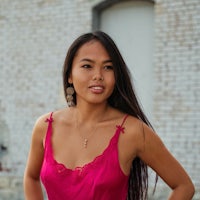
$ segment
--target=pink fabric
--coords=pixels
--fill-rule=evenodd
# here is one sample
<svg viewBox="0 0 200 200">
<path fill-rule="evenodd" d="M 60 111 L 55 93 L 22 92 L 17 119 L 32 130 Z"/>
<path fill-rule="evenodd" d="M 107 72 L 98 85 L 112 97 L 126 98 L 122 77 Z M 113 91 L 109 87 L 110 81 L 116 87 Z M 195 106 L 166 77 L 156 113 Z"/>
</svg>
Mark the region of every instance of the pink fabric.
<svg viewBox="0 0 200 200">
<path fill-rule="evenodd" d="M 52 124 L 53 120 L 52 115 L 47 120 L 49 124 L 46 136 L 45 145 L 45 152 L 44 159 L 41 171 L 41 179 L 44 186 L 46 190 L 49 200 L 125 200 L 127 196 L 128 186 L 128 178 L 122 171 L 119 164 L 118 155 L 118 142 L 119 134 L 124 131 L 123 124 L 127 116 L 126 115 L 121 125 L 118 125 L 115 133 L 110 142 L 108 146 L 101 155 L 97 156 L 93 161 L 87 164 L 82 167 L 78 167 L 74 170 L 68 169 L 64 165 L 57 162 L 56 161 L 53 156 L 53 152 L 51 143 L 52 129 Z"/>
</svg>

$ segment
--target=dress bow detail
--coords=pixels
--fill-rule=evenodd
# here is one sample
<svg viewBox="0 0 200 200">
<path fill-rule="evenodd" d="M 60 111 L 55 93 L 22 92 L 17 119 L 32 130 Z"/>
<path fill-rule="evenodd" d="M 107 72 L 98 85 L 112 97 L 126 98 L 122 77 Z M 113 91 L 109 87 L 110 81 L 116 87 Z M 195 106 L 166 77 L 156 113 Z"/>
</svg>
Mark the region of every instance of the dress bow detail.
<svg viewBox="0 0 200 200">
<path fill-rule="evenodd" d="M 47 122 L 52 123 L 53 122 L 53 118 L 51 117 L 52 118 L 48 118 L 44 121 Z"/>
<path fill-rule="evenodd" d="M 125 128 L 119 125 L 116 125 L 116 126 L 120 131 L 120 132 L 124 133 L 124 130 Z"/>
</svg>

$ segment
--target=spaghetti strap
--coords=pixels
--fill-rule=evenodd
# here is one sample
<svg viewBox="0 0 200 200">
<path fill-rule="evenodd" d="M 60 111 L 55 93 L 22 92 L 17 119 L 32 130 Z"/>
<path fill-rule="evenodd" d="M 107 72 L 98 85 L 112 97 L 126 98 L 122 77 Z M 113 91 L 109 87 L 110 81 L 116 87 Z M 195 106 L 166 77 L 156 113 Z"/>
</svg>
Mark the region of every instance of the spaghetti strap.
<svg viewBox="0 0 200 200">
<path fill-rule="evenodd" d="M 121 125 L 118 125 L 116 126 L 119 131 L 120 132 L 124 133 L 124 129 L 125 129 L 123 126 L 126 120 L 129 115 L 127 113 L 124 117 L 122 122 Z"/>
<path fill-rule="evenodd" d="M 127 114 L 126 114 L 121 124 L 121 126 L 122 128 L 126 120 L 129 115 Z"/>
<path fill-rule="evenodd" d="M 45 123 L 46 122 L 49 122 L 49 124 L 53 122 L 53 116 L 52 118 L 53 112 L 51 112 L 50 117 L 46 119 Z"/>
<path fill-rule="evenodd" d="M 46 132 L 46 136 L 44 142 L 45 147 L 46 151 L 48 148 L 51 152 L 51 147 L 50 143 L 52 132 L 52 125 L 53 119 L 52 115 L 53 117 L 53 113 L 52 111 L 49 117 L 50 118 L 47 118 L 45 122 L 49 123 L 48 124 L 48 127 Z"/>
</svg>

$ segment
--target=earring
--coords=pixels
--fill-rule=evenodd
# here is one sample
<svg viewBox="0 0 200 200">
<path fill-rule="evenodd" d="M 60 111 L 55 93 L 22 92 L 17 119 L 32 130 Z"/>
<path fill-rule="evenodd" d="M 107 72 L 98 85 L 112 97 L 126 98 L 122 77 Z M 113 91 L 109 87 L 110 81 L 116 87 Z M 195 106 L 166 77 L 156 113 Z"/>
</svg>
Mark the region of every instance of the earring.
<svg viewBox="0 0 200 200">
<path fill-rule="evenodd" d="M 67 103 L 69 107 L 75 106 L 75 104 L 73 100 L 74 100 L 73 95 L 75 91 L 73 87 L 74 86 L 71 86 L 67 87 L 66 91 L 67 95 L 66 100 L 67 98 Z"/>
</svg>

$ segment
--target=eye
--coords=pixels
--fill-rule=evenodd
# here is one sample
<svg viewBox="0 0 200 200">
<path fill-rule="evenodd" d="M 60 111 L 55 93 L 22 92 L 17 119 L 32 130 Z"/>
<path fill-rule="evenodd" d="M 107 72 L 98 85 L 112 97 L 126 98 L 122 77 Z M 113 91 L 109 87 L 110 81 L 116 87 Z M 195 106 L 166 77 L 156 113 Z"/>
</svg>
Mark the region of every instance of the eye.
<svg viewBox="0 0 200 200">
<path fill-rule="evenodd" d="M 109 70 L 113 70 L 113 66 L 112 65 L 108 65 L 103 67 L 105 68 L 103 69 Z"/>
<path fill-rule="evenodd" d="M 82 65 L 81 67 L 86 69 L 90 69 L 92 66 L 88 64 L 84 64 L 86 65 Z"/>
</svg>

